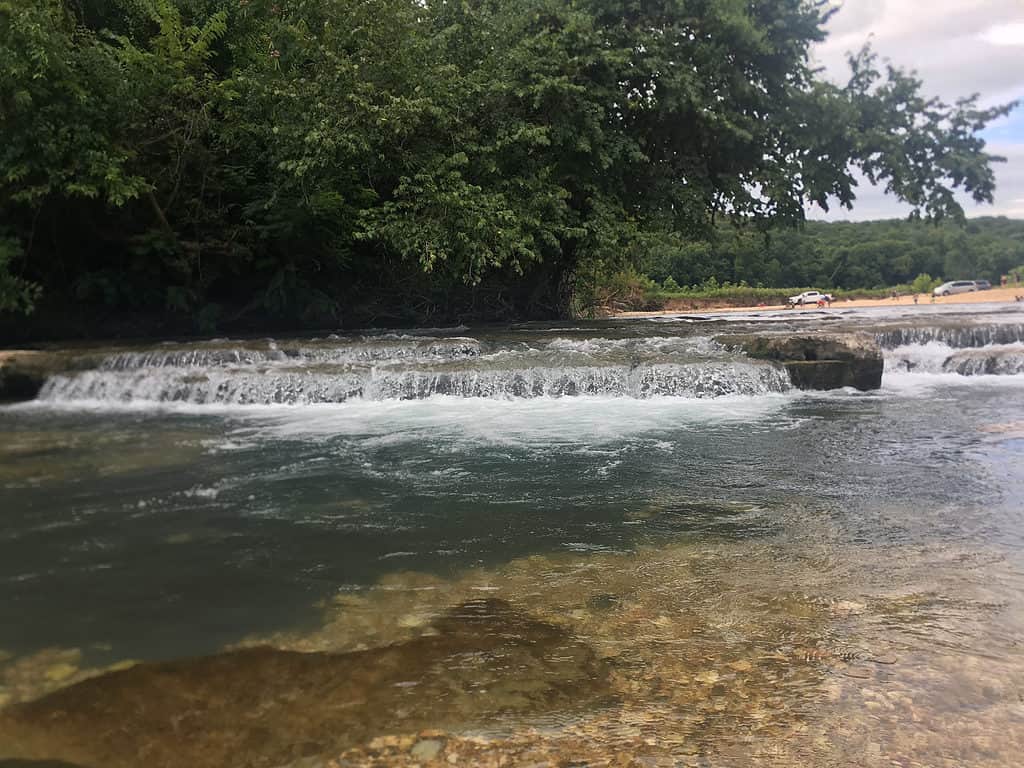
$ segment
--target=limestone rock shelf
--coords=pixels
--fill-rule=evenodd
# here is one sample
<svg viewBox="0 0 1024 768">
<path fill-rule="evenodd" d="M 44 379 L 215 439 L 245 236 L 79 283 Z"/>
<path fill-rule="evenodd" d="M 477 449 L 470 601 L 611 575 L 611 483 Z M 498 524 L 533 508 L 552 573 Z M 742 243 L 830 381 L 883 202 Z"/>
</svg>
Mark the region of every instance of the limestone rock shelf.
<svg viewBox="0 0 1024 768">
<path fill-rule="evenodd" d="M 742 349 L 749 357 L 777 362 L 786 367 L 793 385 L 803 390 L 827 390 L 850 387 L 865 391 L 880 388 L 884 366 L 883 353 L 878 341 L 868 333 L 852 332 L 847 333 L 809 332 L 777 334 L 745 334 L 720 336 L 715 339 L 727 347 Z"/>
</svg>

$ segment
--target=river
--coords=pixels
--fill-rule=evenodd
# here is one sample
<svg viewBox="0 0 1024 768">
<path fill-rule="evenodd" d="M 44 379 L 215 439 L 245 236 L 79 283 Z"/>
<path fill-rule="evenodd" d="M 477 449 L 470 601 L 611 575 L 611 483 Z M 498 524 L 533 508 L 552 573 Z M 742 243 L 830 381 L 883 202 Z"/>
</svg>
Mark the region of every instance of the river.
<svg viewBox="0 0 1024 768">
<path fill-rule="evenodd" d="M 708 766 L 1016 766 L 1024 747 L 1024 314 L 1017 307 L 925 307 L 696 316 L 263 340 L 218 340 L 104 349 L 100 367 L 51 378 L 35 401 L 0 409 L 0 758 L 57 758 L 79 766 L 284 766 L 454 764 Z M 791 388 L 784 371 L 715 342 L 722 332 L 818 328 L 871 332 L 885 348 L 886 368 L 880 391 L 803 392 Z"/>
</svg>

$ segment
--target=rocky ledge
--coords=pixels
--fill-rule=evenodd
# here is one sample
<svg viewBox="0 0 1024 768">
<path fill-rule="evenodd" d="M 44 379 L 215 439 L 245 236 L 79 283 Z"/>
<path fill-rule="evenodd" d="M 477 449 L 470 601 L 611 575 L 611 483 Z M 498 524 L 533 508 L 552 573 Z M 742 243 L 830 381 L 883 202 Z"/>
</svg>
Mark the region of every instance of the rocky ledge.
<svg viewBox="0 0 1024 768">
<path fill-rule="evenodd" d="M 0 352 L 0 402 L 23 401 L 35 398 L 49 374 L 66 368 L 66 361 L 51 353 L 37 351 L 19 350 Z"/>
<path fill-rule="evenodd" d="M 48 378 L 57 374 L 93 369 L 99 366 L 107 353 L 103 350 L 0 350 L 0 403 L 25 401 L 34 399 Z"/>
<path fill-rule="evenodd" d="M 880 346 L 874 337 L 865 333 L 811 333 L 718 336 L 715 340 L 729 347 L 742 349 L 749 357 L 778 362 L 786 368 L 794 386 L 807 390 L 826 390 L 849 387 L 867 391 L 880 388 L 884 364 L 883 354 Z"/>
</svg>

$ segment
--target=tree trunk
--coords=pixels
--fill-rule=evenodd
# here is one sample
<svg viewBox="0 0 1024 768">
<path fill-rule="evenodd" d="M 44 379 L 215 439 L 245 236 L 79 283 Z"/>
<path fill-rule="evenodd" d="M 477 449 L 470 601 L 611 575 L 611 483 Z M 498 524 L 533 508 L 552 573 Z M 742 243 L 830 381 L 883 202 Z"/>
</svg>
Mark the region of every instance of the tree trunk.
<svg viewBox="0 0 1024 768">
<path fill-rule="evenodd" d="M 147 198 L 156 217 L 162 229 L 170 238 L 175 239 L 175 234 L 162 208 L 157 200 L 153 191 L 149 190 L 147 193 Z"/>
</svg>

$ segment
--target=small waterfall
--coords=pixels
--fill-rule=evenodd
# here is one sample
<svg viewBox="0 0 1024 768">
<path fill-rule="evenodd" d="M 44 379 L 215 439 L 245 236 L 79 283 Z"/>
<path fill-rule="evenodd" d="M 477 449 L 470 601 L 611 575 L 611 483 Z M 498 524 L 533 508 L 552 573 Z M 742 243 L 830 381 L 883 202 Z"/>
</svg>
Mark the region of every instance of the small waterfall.
<svg viewBox="0 0 1024 768">
<path fill-rule="evenodd" d="M 955 374 L 963 376 L 993 375 L 1008 376 L 1024 373 L 1024 323 L 973 323 L 964 325 L 910 326 L 884 329 L 875 334 L 885 353 L 885 370 L 887 374 Z"/>
<path fill-rule="evenodd" d="M 340 340 L 298 345 L 271 344 L 258 348 L 232 346 L 122 352 L 108 356 L 97 369 L 51 377 L 38 397 L 51 402 L 84 401 L 213 404 L 297 404 L 340 403 L 352 400 L 416 400 L 440 395 L 467 398 L 519 398 L 579 396 L 584 395 L 635 398 L 662 396 L 701 398 L 786 392 L 791 386 L 784 368 L 729 352 L 705 338 L 596 339 L 493 342 L 487 345 L 470 338 L 426 339 L 398 337 L 357 341 Z"/>
<path fill-rule="evenodd" d="M 890 373 L 952 373 L 966 376 L 989 375 L 1013 375 L 1024 373 L 1024 344 L 989 345 L 980 347 L 956 348 L 943 343 L 933 341 L 920 345 L 906 345 L 887 351 L 885 359 L 886 371 Z"/>
<path fill-rule="evenodd" d="M 298 372 L 261 372 L 254 370 L 211 370 L 195 373 L 165 367 L 149 369 L 136 369 L 127 375 L 100 370 L 84 372 L 74 376 L 56 376 L 47 381 L 39 395 L 39 399 L 53 401 L 161 402 L 176 402 L 198 404 L 305 404 L 323 402 L 341 402 L 362 395 L 363 379 L 357 375 L 341 373 L 334 375 Z"/>
<path fill-rule="evenodd" d="M 944 343 L 935 341 L 931 341 L 921 344 L 909 344 L 885 350 L 885 373 L 943 373 L 945 361 L 955 352 L 954 348 Z"/>
<path fill-rule="evenodd" d="M 447 338 L 389 336 L 350 341 L 318 340 L 304 344 L 279 344 L 270 342 L 261 347 L 210 347 L 175 349 L 155 349 L 115 353 L 106 357 L 99 366 L 105 370 L 122 371 L 145 368 L 181 367 L 202 368 L 287 362 L 348 363 L 399 360 L 452 360 L 478 356 L 482 353 L 481 343 L 474 339 L 461 337 Z"/>
<path fill-rule="evenodd" d="M 734 363 L 696 363 L 687 365 L 669 364 L 548 368 L 531 368 L 495 371 L 460 371 L 445 373 L 410 371 L 383 375 L 373 380 L 363 393 L 367 399 L 418 399 L 433 396 L 524 398 L 593 395 L 640 398 L 659 396 L 698 398 L 728 395 L 751 395 L 786 391 L 789 387 L 788 375 L 782 370 L 772 365 Z"/>
<path fill-rule="evenodd" d="M 988 324 L 982 325 L 938 326 L 910 326 L 887 329 L 876 334 L 879 344 L 886 349 L 895 349 L 912 345 L 926 345 L 932 343 L 938 343 L 954 348 L 973 348 L 1024 342 L 1024 324 Z"/>
<path fill-rule="evenodd" d="M 237 348 L 231 349 L 152 350 L 137 352 L 122 352 L 105 357 L 100 366 L 102 370 L 127 371 L 148 368 L 204 368 L 222 366 L 273 362 L 287 359 L 285 354 L 278 350 L 270 349 L 266 350 Z"/>
<path fill-rule="evenodd" d="M 957 351 L 946 359 L 943 364 L 943 371 L 967 376 L 980 375 L 1014 375 L 1024 373 L 1024 345 L 1007 345 L 968 350 Z"/>
</svg>

